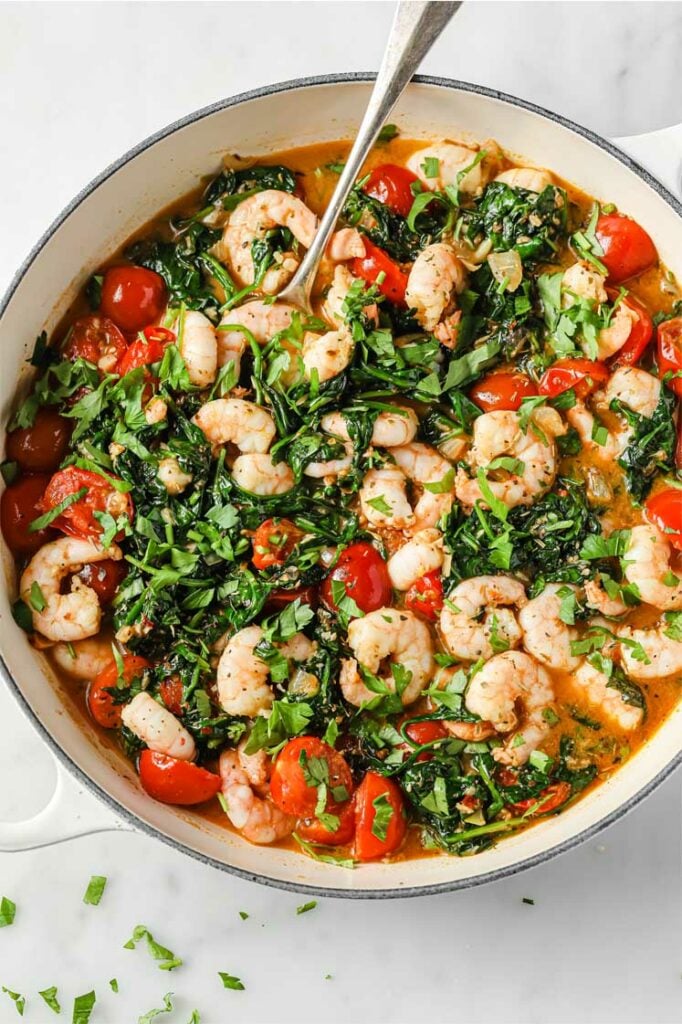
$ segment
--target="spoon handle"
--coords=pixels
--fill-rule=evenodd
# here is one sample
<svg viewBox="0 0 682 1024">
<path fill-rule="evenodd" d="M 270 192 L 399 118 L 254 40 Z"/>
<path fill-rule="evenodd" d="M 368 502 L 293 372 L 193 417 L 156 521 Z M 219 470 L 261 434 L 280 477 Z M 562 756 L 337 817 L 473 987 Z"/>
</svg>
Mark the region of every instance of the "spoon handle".
<svg viewBox="0 0 682 1024">
<path fill-rule="evenodd" d="M 319 265 L 342 209 L 369 152 L 393 108 L 421 62 L 461 4 L 447 0 L 403 0 L 398 4 L 382 61 L 367 108 L 352 148 L 331 199 L 326 209 L 315 237 L 292 280 L 277 297 L 304 308 L 310 308 L 310 296 Z"/>
</svg>

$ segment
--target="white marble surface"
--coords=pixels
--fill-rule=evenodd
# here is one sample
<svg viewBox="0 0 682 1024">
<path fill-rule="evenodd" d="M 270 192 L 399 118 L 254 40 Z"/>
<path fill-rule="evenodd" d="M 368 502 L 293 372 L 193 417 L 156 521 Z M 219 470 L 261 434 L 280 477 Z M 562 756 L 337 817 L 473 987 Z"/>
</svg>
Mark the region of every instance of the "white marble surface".
<svg viewBox="0 0 682 1024">
<path fill-rule="evenodd" d="M 294 911 L 305 899 L 231 879 L 140 835 L 95 836 L 29 854 L 0 855 L 0 891 L 19 905 L 15 925 L 0 931 L 0 983 L 29 996 L 24 1020 L 38 1022 L 54 1019 L 36 991 L 57 984 L 67 1020 L 74 995 L 95 988 L 99 997 L 92 1024 L 128 1024 L 175 990 L 177 1011 L 162 1020 L 184 1024 L 196 1005 L 205 1024 L 228 1021 L 244 1024 L 429 1020 L 536 1024 L 673 1024 L 680 1019 L 680 775 L 624 820 L 576 851 L 514 879 L 463 893 L 404 902 L 359 903 L 325 900 L 303 917 Z M 136 140 L 184 113 L 227 94 L 300 74 L 376 68 L 392 5 L 380 3 L 88 4 L 0 4 L 0 113 L 4 142 L 0 181 L 3 198 L 0 291 L 45 225 L 86 181 Z M 542 103 L 609 134 L 630 134 L 682 120 L 678 83 L 682 4 L 502 4 L 468 4 L 426 61 L 424 71 L 481 82 Z M 50 758 L 7 694 L 0 691 L 0 818 L 16 819 L 43 806 L 55 782 Z M 172 975 L 159 972 L 142 948 L 133 953 L 120 948 L 138 922 L 186 960 Z M 92 873 L 108 875 L 109 884 L 99 908 L 83 906 L 81 896 Z M 218 970 L 241 976 L 245 992 L 222 991 Z M 0 1022 L 17 1020 L 13 1005 L 0 993 Z M 114 975 L 121 985 L 118 997 L 107 986 Z"/>
</svg>

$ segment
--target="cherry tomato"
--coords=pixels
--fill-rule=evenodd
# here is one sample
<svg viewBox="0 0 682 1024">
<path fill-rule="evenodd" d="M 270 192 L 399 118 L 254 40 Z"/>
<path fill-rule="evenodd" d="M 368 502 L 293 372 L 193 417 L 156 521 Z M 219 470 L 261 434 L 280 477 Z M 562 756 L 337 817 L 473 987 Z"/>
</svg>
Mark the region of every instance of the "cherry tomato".
<svg viewBox="0 0 682 1024">
<path fill-rule="evenodd" d="M 284 564 L 303 534 L 293 523 L 286 519 L 268 519 L 261 524 L 256 531 L 252 540 L 253 549 L 252 560 L 254 566 L 260 570 L 276 565 Z"/>
<path fill-rule="evenodd" d="M 528 817 L 533 817 L 537 814 L 545 814 L 555 810 L 567 800 L 571 793 L 571 785 L 566 782 L 558 782 L 548 786 L 536 796 L 508 806 L 510 810 L 518 815 L 525 814 L 531 807 L 537 807 Z"/>
<path fill-rule="evenodd" d="M 159 692 L 164 704 L 169 711 L 178 716 L 182 713 L 184 690 L 182 681 L 178 675 L 173 675 L 163 679 L 159 685 Z"/>
<path fill-rule="evenodd" d="M 659 371 L 662 377 L 667 372 L 682 373 L 682 316 L 660 323 L 657 330 L 657 359 Z M 669 379 L 666 383 L 678 396 L 682 397 L 682 376 Z"/>
<path fill-rule="evenodd" d="M 418 613 L 431 621 L 436 621 L 443 606 L 444 599 L 441 573 L 436 570 L 426 574 L 416 581 L 409 589 L 405 598 L 405 607 L 412 612 Z"/>
<path fill-rule="evenodd" d="M 611 358 L 610 363 L 621 365 L 634 365 L 639 361 L 653 338 L 654 327 L 652 318 L 646 308 L 631 295 L 627 295 L 620 302 L 633 311 L 637 317 L 632 326 L 628 339 L 623 347 Z M 617 298 L 617 293 L 611 289 L 607 289 L 611 302 Z"/>
<path fill-rule="evenodd" d="M 110 267 L 105 273 L 102 284 L 101 312 L 112 320 L 125 332 L 133 333 L 139 331 L 158 320 L 165 308 L 167 295 L 164 281 L 158 274 L 146 268 L 128 265 Z"/>
<path fill-rule="evenodd" d="M 53 522 L 54 527 L 70 535 L 81 537 L 98 537 L 102 532 L 102 525 L 94 516 L 94 512 L 109 512 L 116 518 L 123 513 L 132 521 L 134 512 L 132 500 L 128 494 L 117 491 L 105 477 L 91 471 L 70 466 L 57 472 L 51 479 L 46 489 L 40 506 L 43 512 L 49 511 L 61 503 L 70 495 L 84 488 L 88 491 L 82 498 L 67 507 Z"/>
<path fill-rule="evenodd" d="M 411 185 L 420 179 L 406 168 L 393 164 L 383 164 L 373 169 L 362 189 L 365 193 L 388 207 L 394 212 L 404 217 L 408 216 L 414 200 L 414 195 L 411 189 Z"/>
<path fill-rule="evenodd" d="M 595 231 L 596 236 L 603 250 L 603 255 L 597 258 L 607 267 L 609 284 L 618 284 L 641 273 L 656 263 L 658 258 L 657 252 L 652 240 L 646 231 L 635 221 L 620 214 L 602 214 L 598 219 Z"/>
<path fill-rule="evenodd" d="M 217 794 L 221 787 L 221 780 L 218 775 L 188 761 L 177 759 L 145 748 L 140 755 L 138 762 L 140 782 L 144 790 L 153 798 L 163 803 L 184 806 L 194 805 L 206 802 Z"/>
<path fill-rule="evenodd" d="M 490 373 L 475 384 L 469 393 L 472 401 L 485 412 L 500 410 L 515 411 L 519 409 L 524 398 L 537 395 L 537 388 L 528 376 L 519 372 L 503 372 Z"/>
<path fill-rule="evenodd" d="M 106 316 L 89 315 L 75 321 L 66 337 L 63 348 L 63 357 L 74 361 L 80 357 L 108 372 L 113 371 L 126 348 L 126 340 L 114 322 Z"/>
<path fill-rule="evenodd" d="M 29 472 L 44 472 L 54 470 L 60 463 L 65 455 L 72 429 L 72 424 L 53 409 L 49 407 L 41 407 L 38 411 L 33 424 L 29 427 L 19 428 L 8 434 L 6 448 L 7 459 L 18 463 L 22 470 Z"/>
<path fill-rule="evenodd" d="M 319 777 L 321 771 L 327 786 L 327 808 L 334 814 L 333 808 L 347 800 L 352 792 L 352 775 L 344 757 L 323 741 L 315 737 L 304 736 L 290 740 L 278 755 L 273 768 L 270 783 L 271 796 L 276 805 L 286 813 L 305 818 L 313 816 L 318 799 L 318 789 L 314 779 Z M 326 768 L 320 765 L 316 762 L 325 762 Z"/>
<path fill-rule="evenodd" d="M 269 610 L 280 610 L 296 600 L 300 600 L 302 604 L 307 604 L 314 608 L 318 602 L 317 588 L 312 587 L 301 587 L 289 590 L 281 589 L 275 590 L 270 593 L 266 602 L 266 608 Z"/>
<path fill-rule="evenodd" d="M 8 546 L 15 554 L 30 554 L 36 551 L 54 535 L 50 527 L 29 533 L 29 525 L 42 514 L 41 499 L 50 480 L 48 475 L 37 474 L 24 476 L 7 487 L 0 498 L 0 519 L 3 535 Z"/>
<path fill-rule="evenodd" d="M 538 390 L 540 394 L 553 398 L 573 387 L 578 398 L 584 398 L 599 386 L 607 381 L 610 374 L 609 370 L 604 363 L 582 358 L 568 359 L 560 359 L 545 371 L 539 383 Z"/>
<path fill-rule="evenodd" d="M 351 269 L 354 276 L 359 277 L 371 284 L 376 284 L 380 292 L 392 302 L 401 305 L 405 305 L 405 293 L 407 285 L 407 274 L 381 249 L 365 238 L 365 257 L 353 259 Z M 383 277 L 380 284 L 377 279 L 382 273 Z"/>
<path fill-rule="evenodd" d="M 111 559 L 106 559 L 100 562 L 85 564 L 77 575 L 89 587 L 95 591 L 102 606 L 110 604 L 126 574 L 127 570 L 124 562 Z"/>
<path fill-rule="evenodd" d="M 509 768 L 505 767 L 500 767 L 497 772 L 497 780 L 501 786 L 507 788 L 516 785 L 518 781 L 518 776 L 516 772 Z"/>
<path fill-rule="evenodd" d="M 166 346 L 176 341 L 176 336 L 174 332 L 161 327 L 147 327 L 143 332 L 144 339 L 139 337 L 127 347 L 118 364 L 117 371 L 120 376 L 124 376 L 133 370 L 143 366 L 158 362 L 162 359 Z"/>
<path fill-rule="evenodd" d="M 447 737 L 448 733 L 441 721 L 432 720 L 430 721 L 421 721 L 411 722 L 406 725 L 405 732 L 410 739 L 417 745 L 423 745 Z M 415 758 L 419 762 L 429 761 L 433 759 L 433 754 L 428 751 L 423 751 Z"/>
<path fill-rule="evenodd" d="M 87 692 L 87 704 L 91 715 L 100 726 L 109 729 L 120 727 L 121 722 L 121 712 L 122 704 L 116 703 L 110 690 L 116 688 L 119 679 L 117 663 L 112 660 L 111 664 L 102 670 L 89 685 Z M 149 667 L 150 663 L 145 659 L 136 655 L 123 655 L 123 661 L 122 678 L 127 687 Z"/>
<path fill-rule="evenodd" d="M 368 770 L 356 793 L 355 804 L 356 829 L 355 834 L 355 855 L 361 862 L 385 856 L 393 852 L 401 845 L 407 830 L 407 823 L 402 794 L 397 784 L 391 779 Z"/>
<path fill-rule="evenodd" d="M 311 843 L 330 846 L 338 846 L 347 844 L 352 840 L 355 830 L 355 813 L 353 799 L 336 808 L 331 811 L 339 820 L 338 828 L 334 831 L 329 829 L 318 819 L 314 817 L 308 817 L 300 821 L 297 825 L 296 832 L 303 840 Z"/>
<path fill-rule="evenodd" d="M 359 608 L 367 614 L 390 603 L 392 590 L 386 562 L 371 544 L 364 542 L 358 542 L 351 545 L 342 552 L 335 567 L 321 585 L 321 597 L 331 609 L 338 610 L 332 591 L 332 581 L 343 582 L 347 596 L 353 599 Z"/>
<path fill-rule="evenodd" d="M 645 504 L 645 509 L 648 519 L 664 533 L 668 541 L 676 548 L 682 550 L 682 490 L 671 488 L 659 492 L 648 498 Z"/>
<path fill-rule="evenodd" d="M 677 435 L 674 456 L 675 465 L 678 470 L 682 470 L 682 401 L 678 401 Z"/>
</svg>

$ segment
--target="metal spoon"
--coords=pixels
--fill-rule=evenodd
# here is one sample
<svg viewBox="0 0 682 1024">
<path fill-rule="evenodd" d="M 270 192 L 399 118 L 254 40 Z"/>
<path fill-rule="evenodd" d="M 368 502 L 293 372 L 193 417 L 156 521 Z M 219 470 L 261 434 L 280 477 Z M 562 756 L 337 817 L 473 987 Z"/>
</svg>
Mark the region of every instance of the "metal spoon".
<svg viewBox="0 0 682 1024">
<path fill-rule="evenodd" d="M 319 265 L 344 204 L 369 153 L 389 115 L 421 62 L 461 4 L 444 0 L 403 0 L 398 4 L 383 58 L 366 111 L 354 143 L 312 243 L 291 281 L 276 297 L 308 311 L 312 310 L 310 298 Z"/>
</svg>

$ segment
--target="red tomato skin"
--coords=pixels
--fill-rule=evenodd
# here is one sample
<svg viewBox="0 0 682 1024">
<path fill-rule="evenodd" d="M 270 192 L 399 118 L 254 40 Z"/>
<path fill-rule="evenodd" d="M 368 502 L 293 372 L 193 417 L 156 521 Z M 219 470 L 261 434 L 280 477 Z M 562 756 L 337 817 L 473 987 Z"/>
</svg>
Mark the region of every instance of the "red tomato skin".
<svg viewBox="0 0 682 1024">
<path fill-rule="evenodd" d="M 540 806 L 528 817 L 533 817 L 537 814 L 545 814 L 555 810 L 567 800 L 571 792 L 571 785 L 566 782 L 557 782 L 546 787 L 539 795 L 509 806 L 509 810 L 516 814 L 524 814 L 532 807 L 541 802 Z"/>
<path fill-rule="evenodd" d="M 353 543 L 341 553 L 336 565 L 321 585 L 321 597 L 331 610 L 338 610 L 332 596 L 332 581 L 341 581 L 345 583 L 347 595 L 352 598 L 365 614 L 390 604 L 392 590 L 386 562 L 371 544 L 364 542 Z"/>
<path fill-rule="evenodd" d="M 264 521 L 257 529 L 252 540 L 253 553 L 252 562 L 255 567 L 260 570 L 276 565 L 283 565 L 298 541 L 303 535 L 293 523 L 286 519 L 275 519 L 271 518 Z"/>
<path fill-rule="evenodd" d="M 356 824 L 354 850 L 356 858 L 362 862 L 383 857 L 395 852 L 403 842 L 407 829 L 407 825 L 402 794 L 397 784 L 390 778 L 368 771 L 356 792 L 355 803 Z M 386 827 L 386 837 L 383 841 L 372 833 L 376 810 L 372 802 L 385 794 L 393 812 L 392 816 Z"/>
<path fill-rule="evenodd" d="M 604 363 L 581 358 L 559 360 L 546 370 L 539 382 L 538 389 L 539 394 L 552 398 L 556 397 L 571 388 L 575 390 L 577 397 L 584 398 L 599 386 L 607 381 L 610 375 L 610 371 Z"/>
<path fill-rule="evenodd" d="M 100 562 L 85 564 L 78 574 L 79 578 L 89 587 L 95 591 L 102 606 L 110 604 L 126 574 L 127 570 L 124 562 L 111 559 L 106 559 Z"/>
<path fill-rule="evenodd" d="M 124 376 L 137 368 L 158 362 L 162 359 L 166 346 L 176 341 L 176 335 L 172 331 L 159 327 L 146 327 L 143 333 L 145 340 L 138 337 L 127 347 L 118 363 L 117 371 L 120 376 Z"/>
<path fill-rule="evenodd" d="M 317 588 L 312 587 L 302 587 L 290 590 L 279 589 L 271 592 L 266 602 L 266 610 L 280 610 L 296 600 L 300 600 L 302 604 L 310 605 L 313 608 L 317 607 L 318 601 Z"/>
<path fill-rule="evenodd" d="M 55 536 L 51 527 L 35 532 L 29 532 L 29 525 L 42 514 L 41 500 L 51 477 L 44 474 L 36 474 L 22 477 L 8 486 L 0 499 L 0 521 L 4 538 L 11 551 L 18 555 L 32 554 Z"/>
<path fill-rule="evenodd" d="M 107 316 L 89 315 L 78 319 L 73 323 L 65 340 L 62 353 L 65 359 L 74 360 L 82 358 L 108 372 L 114 369 L 126 348 L 126 340 L 114 321 Z"/>
<path fill-rule="evenodd" d="M 537 395 L 537 387 L 527 375 L 516 371 L 503 371 L 489 374 L 473 386 L 470 392 L 470 398 L 477 406 L 485 412 L 500 410 L 507 411 L 515 411 L 519 409 L 524 398 Z"/>
<path fill-rule="evenodd" d="M 44 406 L 38 410 L 34 423 L 29 427 L 16 429 L 7 435 L 6 456 L 8 460 L 17 462 L 21 469 L 26 472 L 50 472 L 58 466 L 66 453 L 73 425 L 52 408 Z"/>
<path fill-rule="evenodd" d="M 411 189 L 411 185 L 420 179 L 406 168 L 393 164 L 382 164 L 371 171 L 368 179 L 363 187 L 364 193 L 377 200 L 402 217 L 407 217 L 411 209 L 414 199 L 414 195 Z"/>
<path fill-rule="evenodd" d="M 134 511 L 133 504 L 129 494 L 118 494 L 105 478 L 93 472 L 69 465 L 63 470 L 59 470 L 51 479 L 44 493 L 41 505 L 42 512 L 47 512 L 62 502 L 68 495 L 86 487 L 88 492 L 80 500 L 69 506 L 54 520 L 52 525 L 67 534 L 79 537 L 98 537 L 102 532 L 102 526 L 94 516 L 95 511 L 109 511 L 112 497 L 116 494 L 116 509 L 124 512 L 132 522 Z"/>
<path fill-rule="evenodd" d="M 416 744 L 421 745 L 448 737 L 448 733 L 442 723 L 433 719 L 432 721 L 420 721 L 408 723 L 405 729 L 407 736 Z M 415 758 L 419 762 L 429 761 L 433 759 L 433 755 L 427 751 L 423 751 Z"/>
<path fill-rule="evenodd" d="M 647 309 L 637 300 L 629 294 L 620 301 L 637 315 L 637 319 L 633 324 L 628 339 L 623 347 L 609 359 L 609 365 L 635 365 L 641 358 L 652 340 L 654 333 L 653 321 Z M 607 289 L 611 302 L 615 301 L 618 293 L 613 289 Z"/>
<path fill-rule="evenodd" d="M 352 262 L 352 273 L 370 284 L 374 284 L 381 273 L 385 275 L 382 283 L 377 284 L 379 291 L 390 301 L 399 305 L 405 305 L 405 293 L 407 285 L 407 274 L 381 249 L 375 245 L 365 237 L 365 256 L 356 258 Z"/>
<path fill-rule="evenodd" d="M 307 818 L 314 814 L 318 796 L 316 787 L 307 785 L 300 760 L 303 751 L 310 758 L 320 758 L 326 760 L 329 770 L 329 793 L 328 806 L 333 814 L 334 801 L 331 791 L 336 787 L 343 786 L 349 796 L 352 791 L 352 774 L 343 756 L 323 741 L 315 737 L 305 736 L 290 740 L 279 754 L 273 767 L 270 782 L 270 793 L 275 804 L 287 814 Z"/>
<path fill-rule="evenodd" d="M 667 373 L 682 373 L 682 316 L 662 323 L 657 328 L 657 360 L 659 371 L 661 376 Z M 676 395 L 682 398 L 682 376 L 670 379 L 666 382 Z"/>
<path fill-rule="evenodd" d="M 339 817 L 339 828 L 335 831 L 328 830 L 318 819 L 311 817 L 298 821 L 296 832 L 304 841 L 315 844 L 330 846 L 339 846 L 348 844 L 352 841 L 355 831 L 355 820 L 354 801 L 350 800 L 344 804 L 331 809 L 329 812 Z"/>
<path fill-rule="evenodd" d="M 423 576 L 413 584 L 408 591 L 405 598 L 405 608 L 422 616 L 433 622 L 437 621 L 444 602 L 444 597 L 441 574 L 436 570 Z"/>
<path fill-rule="evenodd" d="M 184 688 L 181 680 L 178 676 L 172 675 L 161 681 L 159 685 L 159 692 L 165 706 L 170 711 L 177 716 L 182 714 Z"/>
<path fill-rule="evenodd" d="M 108 729 L 118 728 L 121 724 L 121 713 L 122 705 L 114 702 L 108 689 L 116 686 L 118 675 L 118 667 L 112 657 L 112 663 L 102 670 L 88 686 L 86 697 L 87 706 L 93 719 L 102 727 Z M 150 663 L 145 659 L 136 655 L 124 655 L 122 676 L 124 682 L 130 685 L 134 679 L 139 677 L 143 671 L 150 667 Z"/>
<path fill-rule="evenodd" d="M 130 333 L 137 332 L 158 320 L 166 306 L 166 288 L 163 279 L 153 271 L 142 267 L 127 265 L 110 267 L 104 274 L 102 286 L 101 309 L 102 314 L 111 319 L 122 331 Z"/>
<path fill-rule="evenodd" d="M 160 802 L 180 806 L 189 806 L 204 803 L 216 795 L 221 787 L 221 780 L 218 775 L 188 761 L 177 759 L 145 748 L 140 755 L 138 762 L 138 769 L 141 785 L 148 795 Z"/>
<path fill-rule="evenodd" d="M 666 539 L 677 549 L 682 550 L 682 490 L 671 488 L 659 492 L 648 498 L 645 504 L 645 510 L 647 518 L 664 533 Z"/>
<path fill-rule="evenodd" d="M 595 231 L 596 236 L 603 250 L 603 255 L 597 258 L 607 267 L 609 284 L 618 284 L 640 274 L 657 262 L 658 256 L 654 243 L 646 231 L 635 221 L 620 214 L 602 214 L 598 219 Z"/>
</svg>

